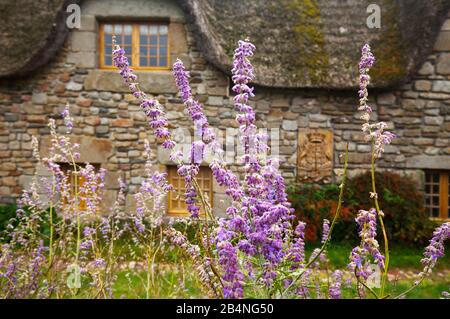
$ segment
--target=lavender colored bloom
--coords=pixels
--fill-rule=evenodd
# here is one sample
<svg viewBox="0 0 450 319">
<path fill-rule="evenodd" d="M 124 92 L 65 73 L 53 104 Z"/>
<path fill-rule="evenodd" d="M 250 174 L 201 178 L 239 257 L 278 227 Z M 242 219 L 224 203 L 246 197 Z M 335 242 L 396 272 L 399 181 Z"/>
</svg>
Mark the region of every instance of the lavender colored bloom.
<svg viewBox="0 0 450 319">
<path fill-rule="evenodd" d="M 232 99 L 234 100 L 235 108 L 242 113 L 238 115 L 236 119 L 240 126 L 241 139 L 243 143 L 244 151 L 244 163 L 250 168 L 256 165 L 257 168 L 256 147 L 256 142 L 254 138 L 256 131 L 256 126 L 254 125 L 255 115 L 252 107 L 247 104 L 249 97 L 253 97 L 253 87 L 248 86 L 248 84 L 253 78 L 253 67 L 249 61 L 248 58 L 252 56 L 256 46 L 247 41 L 239 41 L 239 45 L 235 52 L 233 61 L 232 78 L 234 85 L 231 89 L 238 94 Z"/>
<path fill-rule="evenodd" d="M 330 229 L 330 223 L 328 219 L 324 219 L 323 222 L 322 238 L 321 242 L 323 243 L 321 244 L 325 243 L 329 235 Z"/>
<path fill-rule="evenodd" d="M 96 230 L 93 228 L 89 227 L 85 227 L 83 230 L 83 236 L 88 237 L 96 233 Z"/>
<path fill-rule="evenodd" d="M 382 271 L 384 268 L 384 256 L 380 253 L 378 241 L 376 239 L 376 222 L 377 214 L 376 209 L 372 208 L 368 211 L 360 210 L 356 219 L 359 229 L 359 235 L 361 238 L 361 245 L 353 249 L 350 255 L 350 259 L 349 268 L 352 270 L 357 272 L 357 275 L 367 279 L 370 274 L 368 257 L 371 255 Z"/>
<path fill-rule="evenodd" d="M 105 268 L 107 264 L 106 265 L 106 261 L 102 258 L 98 258 L 94 260 L 94 267 L 101 268 Z"/>
<path fill-rule="evenodd" d="M 80 250 L 86 250 L 84 251 L 90 250 L 93 246 L 93 241 L 89 239 L 90 240 L 85 240 L 81 241 L 80 246 Z"/>
<path fill-rule="evenodd" d="M 224 273 L 223 275 L 223 279 L 225 283 L 224 292 L 224 298 L 243 298 L 243 289 L 242 287 L 243 275 L 239 267 L 236 248 L 228 241 L 222 241 L 217 244 L 217 248 L 219 257 L 219 263 L 222 267 Z"/>
<path fill-rule="evenodd" d="M 121 71 L 119 72 L 123 79 L 128 85 L 130 90 L 135 97 L 140 100 L 140 106 L 148 118 L 149 123 L 153 130 L 156 137 L 164 140 L 162 146 L 167 149 L 171 149 L 175 147 L 175 143 L 172 139 L 169 131 L 166 127 L 168 122 L 164 116 L 163 108 L 156 99 L 148 98 L 146 94 L 140 90 L 139 85 L 137 82 L 137 77 L 133 70 L 129 67 L 129 63 L 124 50 L 113 40 L 114 44 L 113 55 L 113 59 L 114 65 Z"/>
<path fill-rule="evenodd" d="M 73 127 L 73 119 L 70 115 L 69 109 L 69 105 L 67 104 L 63 111 L 61 115 L 62 115 L 65 124 L 67 129 L 67 133 L 69 133 L 72 131 Z"/>
<path fill-rule="evenodd" d="M 191 152 L 191 163 L 194 164 L 199 165 L 202 163 L 204 156 L 205 144 L 201 141 L 196 141 L 192 143 Z"/>
<path fill-rule="evenodd" d="M 367 104 L 368 98 L 368 92 L 367 88 L 370 82 L 370 77 L 368 73 L 375 61 L 375 58 L 372 53 L 369 45 L 365 44 L 362 49 L 362 56 L 359 64 L 360 80 L 360 88 L 359 92 L 360 100 L 360 105 L 358 110 L 363 111 L 363 115 L 360 118 L 364 120 L 362 127 L 363 132 L 366 133 L 366 139 L 374 141 L 374 151 L 376 157 L 380 157 L 384 150 L 384 146 L 391 143 L 391 141 L 395 138 L 395 134 L 392 133 L 385 130 L 387 126 L 386 123 L 382 122 L 371 124 L 370 121 L 370 115 L 372 112 L 372 108 Z"/>
<path fill-rule="evenodd" d="M 294 234 L 294 238 L 289 253 L 288 251 L 288 256 L 293 262 L 298 263 L 304 263 L 305 261 L 305 233 L 306 223 L 299 221 L 298 224 L 295 229 Z M 292 268 L 295 269 L 299 267 L 298 265 L 293 265 Z"/>
<path fill-rule="evenodd" d="M 450 222 L 446 222 L 440 226 L 433 232 L 433 236 L 429 244 L 425 249 L 424 253 L 424 257 L 421 261 L 424 266 L 424 273 L 426 274 L 430 273 L 436 264 L 437 260 L 444 255 L 444 243 L 450 236 Z"/>
<path fill-rule="evenodd" d="M 331 299 L 340 299 L 341 297 L 342 274 L 342 272 L 340 270 L 337 270 L 333 272 L 331 276 L 332 281 L 329 288 L 329 295 Z"/>
</svg>

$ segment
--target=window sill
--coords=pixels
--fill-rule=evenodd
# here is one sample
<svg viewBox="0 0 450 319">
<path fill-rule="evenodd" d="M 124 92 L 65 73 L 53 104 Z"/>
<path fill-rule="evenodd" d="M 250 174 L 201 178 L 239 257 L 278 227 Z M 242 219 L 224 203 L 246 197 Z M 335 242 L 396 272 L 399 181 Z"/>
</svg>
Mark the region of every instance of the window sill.
<svg viewBox="0 0 450 319">
<path fill-rule="evenodd" d="M 450 222 L 450 218 L 446 218 L 434 217 L 429 217 L 430 220 L 436 222 Z"/>
<path fill-rule="evenodd" d="M 142 90 L 147 93 L 154 94 L 177 93 L 177 89 L 171 70 L 151 70 L 138 70 L 134 72 L 138 77 L 138 81 Z M 91 70 L 84 81 L 84 86 L 85 90 L 90 91 L 94 90 L 101 91 L 106 91 L 122 93 L 128 93 L 129 89 L 115 68 L 109 69 L 99 69 Z"/>
</svg>

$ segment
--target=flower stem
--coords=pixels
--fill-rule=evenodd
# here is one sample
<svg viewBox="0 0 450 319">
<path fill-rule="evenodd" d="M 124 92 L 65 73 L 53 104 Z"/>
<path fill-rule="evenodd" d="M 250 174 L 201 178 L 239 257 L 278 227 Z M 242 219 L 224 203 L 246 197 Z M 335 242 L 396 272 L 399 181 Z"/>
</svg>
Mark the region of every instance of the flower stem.
<svg viewBox="0 0 450 319">
<path fill-rule="evenodd" d="M 340 214 L 341 209 L 343 200 L 345 186 L 347 178 L 348 156 L 348 144 L 347 142 L 344 160 L 344 167 L 343 178 L 342 182 L 340 186 L 340 192 L 337 206 L 334 217 L 332 221 L 328 235 L 322 246 L 316 256 L 310 260 L 305 266 L 302 271 L 290 284 L 283 292 L 282 296 L 293 286 L 296 281 L 298 281 L 305 272 L 319 257 L 326 248 L 331 238 L 331 235 L 338 218 Z"/>
<path fill-rule="evenodd" d="M 389 247 L 387 234 L 383 219 L 383 214 L 380 209 L 378 198 L 376 190 L 375 167 L 375 142 L 372 138 L 372 150 L 371 169 L 372 191 L 374 194 L 373 199 L 374 197 L 374 203 L 382 231 L 384 240 L 385 260 L 384 267 L 384 271 L 382 279 L 380 294 L 383 298 L 386 285 L 388 272 L 389 260 Z"/>
</svg>

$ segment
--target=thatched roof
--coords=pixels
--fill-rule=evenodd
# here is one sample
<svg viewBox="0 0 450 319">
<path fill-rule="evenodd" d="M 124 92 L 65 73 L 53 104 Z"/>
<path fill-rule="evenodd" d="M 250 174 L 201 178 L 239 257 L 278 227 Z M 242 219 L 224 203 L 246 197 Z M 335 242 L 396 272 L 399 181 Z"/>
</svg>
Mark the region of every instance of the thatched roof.
<svg viewBox="0 0 450 319">
<path fill-rule="evenodd" d="M 0 1 L 0 76 L 19 76 L 27 73 L 48 62 L 62 45 L 69 30 L 65 27 L 65 9 L 69 3 L 77 3 L 80 1 L 68 0 L 50 0 L 46 1 L 38 0 L 15 0 L 11 1 Z"/>
<path fill-rule="evenodd" d="M 256 70 L 256 82 L 261 85 L 279 87 L 302 87 L 347 88 L 355 86 L 360 49 L 365 42 L 369 41 L 378 60 L 373 70 L 375 86 L 389 86 L 405 80 L 414 73 L 431 51 L 441 26 L 450 8 L 450 0 L 387 0 L 377 1 L 381 9 L 381 29 L 369 29 L 365 24 L 369 15 L 366 11 L 372 0 L 253 0 L 249 1 L 235 0 L 189 0 L 181 2 L 191 20 L 197 27 L 196 35 L 208 59 L 225 71 L 230 68 L 230 57 L 238 39 L 249 37 L 257 48 L 257 53 L 253 60 Z"/>
<path fill-rule="evenodd" d="M 377 63 L 373 70 L 374 85 L 380 87 L 393 85 L 407 80 L 420 66 L 431 52 L 439 30 L 450 8 L 450 0 L 381 0 L 377 2 L 381 8 L 381 29 L 368 29 L 365 22 L 369 14 L 365 11 L 372 0 L 225 0 L 178 0 L 194 29 L 197 42 L 207 60 L 229 74 L 232 54 L 238 40 L 247 37 L 254 42 L 257 48 L 257 53 L 253 60 L 256 73 L 255 85 L 294 88 L 321 88 L 344 89 L 356 86 L 359 51 L 364 42 L 369 41 L 377 58 Z M 47 62 L 62 44 L 66 35 L 63 0 L 43 1 L 18 0 L 6 4 L 0 4 L 0 35 L 0 76 L 22 75 Z"/>
</svg>

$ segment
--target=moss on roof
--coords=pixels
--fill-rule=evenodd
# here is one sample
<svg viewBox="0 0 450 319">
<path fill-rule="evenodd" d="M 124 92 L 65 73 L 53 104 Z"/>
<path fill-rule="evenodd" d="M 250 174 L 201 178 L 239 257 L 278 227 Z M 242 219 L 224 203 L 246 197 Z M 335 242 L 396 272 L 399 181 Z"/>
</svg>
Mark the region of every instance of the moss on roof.
<svg viewBox="0 0 450 319">
<path fill-rule="evenodd" d="M 0 2 L 0 18 L 2 22 L 0 25 L 0 76 L 17 75 L 23 74 L 45 63 L 50 59 L 61 44 L 67 31 L 64 24 L 63 4 L 68 1 L 60 0 L 15 0 L 13 1 L 4 1 Z"/>
<path fill-rule="evenodd" d="M 361 47 L 368 40 L 378 60 L 372 72 L 374 86 L 383 87 L 394 85 L 407 80 L 413 75 L 430 53 L 440 28 L 450 9 L 450 0 L 378 0 L 381 9 L 381 29 L 370 29 L 366 26 L 367 8 L 372 0 L 201 0 L 178 0 L 194 30 L 197 43 L 207 59 L 223 71 L 229 73 L 233 52 L 238 40 L 248 37 L 255 43 L 257 50 L 253 60 L 256 74 L 255 85 L 292 88 L 320 88 L 343 89 L 355 87 L 357 83 L 357 68 Z M 68 3 L 82 2 L 77 0 L 16 0 L 0 2 L 0 76 L 11 76 L 22 75 L 48 62 L 63 43 L 68 30 L 65 25 L 65 9 Z"/>
<path fill-rule="evenodd" d="M 373 73 L 373 86 L 384 87 L 393 85 L 407 80 L 417 69 L 431 51 L 440 28 L 450 8 L 450 0 L 382 0 L 378 2 L 381 9 L 381 29 L 369 29 L 366 24 L 368 15 L 367 8 L 373 0 L 276 0 L 272 1 L 260 0 L 243 1 L 239 0 L 186 0 L 180 2 L 197 27 L 196 35 L 208 59 L 225 71 L 229 70 L 234 47 L 239 39 L 247 37 L 258 47 L 254 59 L 256 78 L 255 83 L 266 86 L 297 88 L 324 88 L 343 89 L 357 86 L 357 68 L 361 47 L 366 42 L 370 42 L 377 58 Z"/>
</svg>

